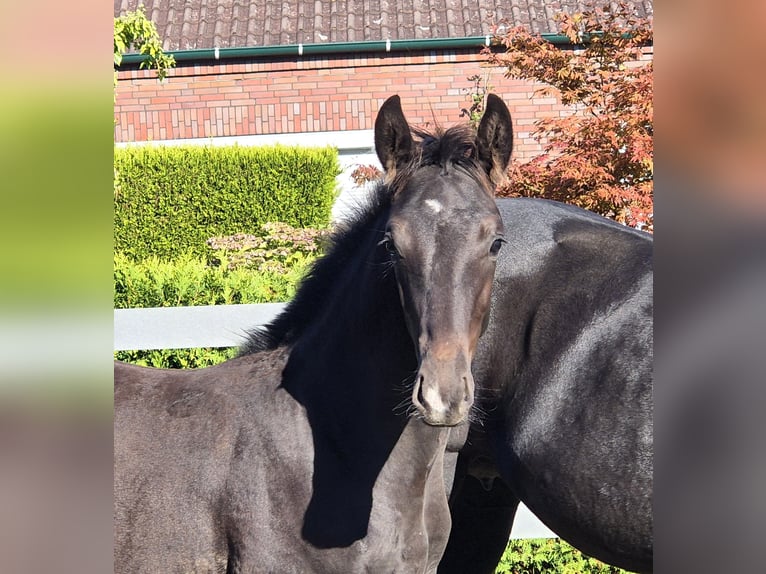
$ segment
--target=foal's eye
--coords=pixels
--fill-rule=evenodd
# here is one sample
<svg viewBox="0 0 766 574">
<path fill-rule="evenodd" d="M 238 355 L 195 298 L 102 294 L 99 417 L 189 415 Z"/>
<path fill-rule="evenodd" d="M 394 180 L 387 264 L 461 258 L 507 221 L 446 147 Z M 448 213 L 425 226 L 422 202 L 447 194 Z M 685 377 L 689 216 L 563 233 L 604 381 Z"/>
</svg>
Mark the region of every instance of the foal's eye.
<svg viewBox="0 0 766 574">
<path fill-rule="evenodd" d="M 393 241 L 392 237 L 387 233 L 379 244 L 384 246 L 390 257 L 395 260 L 400 258 L 400 255 Z"/>
<path fill-rule="evenodd" d="M 501 238 L 496 238 L 493 242 L 490 248 L 490 255 L 495 258 L 498 254 L 505 240 Z"/>
</svg>

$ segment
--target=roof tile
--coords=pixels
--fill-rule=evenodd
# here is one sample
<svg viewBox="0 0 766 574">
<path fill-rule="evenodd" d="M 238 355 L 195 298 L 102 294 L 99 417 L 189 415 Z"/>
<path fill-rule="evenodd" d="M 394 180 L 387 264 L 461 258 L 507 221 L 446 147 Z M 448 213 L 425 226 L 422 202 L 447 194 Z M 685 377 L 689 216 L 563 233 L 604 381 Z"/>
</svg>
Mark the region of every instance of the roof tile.
<svg viewBox="0 0 766 574">
<path fill-rule="evenodd" d="M 146 13 L 156 25 L 166 51 L 179 50 L 278 45 L 282 44 L 465 37 L 489 35 L 492 25 L 507 19 L 511 26 L 522 25 L 537 33 L 556 32 L 555 15 L 563 10 L 574 11 L 585 9 L 583 0 L 507 0 L 501 4 L 491 0 L 280 0 L 114 0 L 114 17 L 136 9 L 140 2 L 146 7 Z M 633 0 L 637 13 L 650 16 L 653 11 L 653 0 Z"/>
</svg>

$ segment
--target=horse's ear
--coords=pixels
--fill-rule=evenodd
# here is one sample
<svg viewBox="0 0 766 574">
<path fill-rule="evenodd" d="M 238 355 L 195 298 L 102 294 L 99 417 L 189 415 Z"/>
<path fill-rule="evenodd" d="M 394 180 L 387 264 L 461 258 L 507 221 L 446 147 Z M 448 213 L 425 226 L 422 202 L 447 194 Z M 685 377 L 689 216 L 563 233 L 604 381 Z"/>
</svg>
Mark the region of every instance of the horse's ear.
<svg viewBox="0 0 766 574">
<path fill-rule="evenodd" d="M 412 156 L 414 144 L 410 129 L 402 111 L 400 99 L 397 94 L 388 98 L 381 107 L 375 122 L 375 144 L 376 152 L 386 174 L 387 179 L 393 177 L 397 169 L 408 164 Z"/>
<path fill-rule="evenodd" d="M 513 135 L 511 115 L 507 107 L 500 97 L 493 94 L 488 94 L 484 113 L 478 129 L 477 142 L 478 159 L 488 174 L 492 182 L 497 185 L 504 180 L 506 169 L 510 160 L 513 144 Z"/>
</svg>

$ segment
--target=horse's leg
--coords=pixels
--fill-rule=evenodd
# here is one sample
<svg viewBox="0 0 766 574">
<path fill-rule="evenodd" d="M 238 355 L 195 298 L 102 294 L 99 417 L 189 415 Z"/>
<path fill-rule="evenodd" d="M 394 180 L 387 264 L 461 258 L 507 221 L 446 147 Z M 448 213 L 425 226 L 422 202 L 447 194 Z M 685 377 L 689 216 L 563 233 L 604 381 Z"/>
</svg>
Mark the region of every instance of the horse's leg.
<svg viewBox="0 0 766 574">
<path fill-rule="evenodd" d="M 515 514 L 519 501 L 500 477 L 491 478 L 483 471 L 486 467 L 476 465 L 473 458 L 461 452 L 457 465 L 450 502 L 452 528 L 447 547 L 438 569 L 438 574 L 474 574 L 493 573 L 507 545 Z"/>
</svg>

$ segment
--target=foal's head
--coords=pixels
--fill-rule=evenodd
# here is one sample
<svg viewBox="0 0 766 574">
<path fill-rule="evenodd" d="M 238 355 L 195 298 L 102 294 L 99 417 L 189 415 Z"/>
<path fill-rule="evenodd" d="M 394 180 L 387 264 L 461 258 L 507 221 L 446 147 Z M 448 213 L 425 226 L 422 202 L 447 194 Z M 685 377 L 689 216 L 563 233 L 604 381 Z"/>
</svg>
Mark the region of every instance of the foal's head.
<svg viewBox="0 0 766 574">
<path fill-rule="evenodd" d="M 503 242 L 503 224 L 493 198 L 493 186 L 506 170 L 512 148 L 512 128 L 510 114 L 501 99 L 491 94 L 487 100 L 486 110 L 477 132 L 469 126 L 453 127 L 433 135 L 416 130 L 417 141 L 404 117 L 398 96 L 391 97 L 381 107 L 375 126 L 375 146 L 393 196 L 390 212 L 381 245 L 387 250 L 395 270 L 401 301 L 409 330 L 417 351 L 419 366 L 412 393 L 413 403 L 426 422 L 432 425 L 455 425 L 464 420 L 473 403 L 474 389 L 471 365 L 478 340 L 487 323 L 496 258 Z"/>
</svg>

